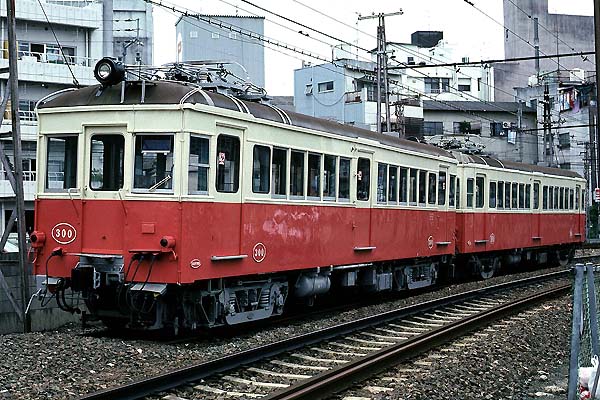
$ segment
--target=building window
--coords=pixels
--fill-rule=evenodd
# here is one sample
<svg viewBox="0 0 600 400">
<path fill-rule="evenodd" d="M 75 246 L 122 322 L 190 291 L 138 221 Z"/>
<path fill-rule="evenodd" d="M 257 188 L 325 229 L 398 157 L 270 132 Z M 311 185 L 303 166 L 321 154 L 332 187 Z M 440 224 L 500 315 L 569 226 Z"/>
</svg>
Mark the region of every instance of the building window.
<svg viewBox="0 0 600 400">
<path fill-rule="evenodd" d="M 357 200 L 365 201 L 369 200 L 370 190 L 370 160 L 363 158 L 358 158 L 357 179 Z"/>
<path fill-rule="evenodd" d="M 230 32 L 229 34 L 229 38 L 235 40 L 239 37 L 238 36 L 237 32 Z"/>
<path fill-rule="evenodd" d="M 51 190 L 64 190 L 77 187 L 77 156 L 78 136 L 55 136 L 48 138 L 47 147 L 46 189 Z"/>
<path fill-rule="evenodd" d="M 410 56 L 407 57 L 407 62 L 409 65 L 413 65 L 415 64 L 414 57 Z"/>
<path fill-rule="evenodd" d="M 252 191 L 255 193 L 269 193 L 270 188 L 269 187 L 270 179 L 269 175 L 270 159 L 270 148 L 265 146 L 255 145 L 253 151 L 252 187 Z"/>
<path fill-rule="evenodd" d="M 490 125 L 490 135 L 493 136 L 504 136 L 507 134 L 507 130 L 504 128 L 504 124 L 501 122 L 491 122 Z"/>
<path fill-rule="evenodd" d="M 18 109 L 19 115 L 19 119 L 23 121 L 36 121 L 37 117 L 35 111 L 36 102 L 29 100 L 20 100 Z"/>
<path fill-rule="evenodd" d="M 449 92 L 450 84 L 450 78 L 432 78 L 428 77 L 424 78 L 425 90 L 426 93 L 436 93 Z"/>
<path fill-rule="evenodd" d="M 313 85 L 311 84 L 307 84 L 305 87 L 305 92 L 304 90 L 305 95 L 312 95 L 313 91 Z"/>
<path fill-rule="evenodd" d="M 198 38 L 198 31 L 190 31 L 190 38 Z"/>
<path fill-rule="evenodd" d="M 164 190 L 171 191 L 173 188 L 173 167 L 174 163 L 173 150 L 174 139 L 173 135 L 140 135 L 135 138 L 134 188 L 135 189 L 145 189 L 149 191 Z"/>
<path fill-rule="evenodd" d="M 470 133 L 471 127 L 471 123 L 467 121 L 464 121 L 460 122 L 454 122 L 453 125 L 453 133 L 458 134 L 465 134 Z"/>
<path fill-rule="evenodd" d="M 212 32 L 211 34 L 211 38 L 214 39 L 219 39 L 220 37 L 219 33 L 215 32 Z"/>
<path fill-rule="evenodd" d="M 91 150 L 90 187 L 92 190 L 107 191 L 114 191 L 123 188 L 124 164 L 124 148 L 125 142 L 123 136 L 116 134 L 111 135 L 96 135 L 91 138 Z"/>
<path fill-rule="evenodd" d="M 463 92 L 470 92 L 471 90 L 471 85 L 462 84 L 458 84 L 458 91 Z"/>
<path fill-rule="evenodd" d="M 557 136 L 559 136 L 559 148 L 562 149 L 569 148 L 570 146 L 571 139 L 569 131 L 565 133 L 561 133 Z"/>
<path fill-rule="evenodd" d="M 188 194 L 208 194 L 208 178 L 210 165 L 209 164 L 209 139 L 195 136 L 190 136 L 190 148 L 188 172 Z"/>
<path fill-rule="evenodd" d="M 442 135 L 443 135 L 443 122 L 424 121 L 423 124 L 423 133 L 425 136 Z"/>
<path fill-rule="evenodd" d="M 333 81 L 329 81 L 327 82 L 322 82 L 318 84 L 318 92 L 320 93 L 333 91 L 334 89 L 334 83 Z"/>
<path fill-rule="evenodd" d="M 240 143 L 239 138 L 233 136 L 223 135 L 219 135 L 217 142 L 217 165 L 216 188 L 218 192 L 235 193 L 238 191 L 239 185 L 240 158 Z"/>
<path fill-rule="evenodd" d="M 286 194 L 286 186 L 287 156 L 287 150 L 274 148 L 273 151 L 272 176 L 273 195 L 283 196 L 287 195 Z"/>
</svg>

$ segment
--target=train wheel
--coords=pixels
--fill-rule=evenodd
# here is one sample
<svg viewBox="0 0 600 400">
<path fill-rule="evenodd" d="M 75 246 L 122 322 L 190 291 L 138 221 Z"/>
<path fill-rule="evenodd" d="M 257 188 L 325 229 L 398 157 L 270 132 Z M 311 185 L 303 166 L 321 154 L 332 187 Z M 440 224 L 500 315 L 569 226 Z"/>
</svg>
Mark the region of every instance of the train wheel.
<svg viewBox="0 0 600 400">
<path fill-rule="evenodd" d="M 566 267 L 569 263 L 571 259 L 571 250 L 556 250 L 556 254 L 555 257 L 557 262 L 560 267 Z"/>
<path fill-rule="evenodd" d="M 476 256 L 472 256 L 472 262 L 474 263 L 475 269 L 480 278 L 484 280 L 492 278 L 496 273 L 500 270 L 501 262 L 499 257 L 490 258 L 486 259 L 481 259 Z"/>
</svg>

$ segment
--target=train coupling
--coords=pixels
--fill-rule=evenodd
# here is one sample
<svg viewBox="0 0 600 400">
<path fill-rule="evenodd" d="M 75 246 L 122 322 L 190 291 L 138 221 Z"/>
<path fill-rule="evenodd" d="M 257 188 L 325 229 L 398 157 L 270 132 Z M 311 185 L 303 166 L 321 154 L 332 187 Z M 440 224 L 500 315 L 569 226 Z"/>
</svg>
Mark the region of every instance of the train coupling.
<svg viewBox="0 0 600 400">
<path fill-rule="evenodd" d="M 71 286 L 74 291 L 83 291 L 94 290 L 105 287 L 115 286 L 122 283 L 124 279 L 124 260 L 122 256 L 114 255 L 91 254 L 80 253 L 71 255 L 79 256 L 79 261 L 71 273 Z"/>
</svg>

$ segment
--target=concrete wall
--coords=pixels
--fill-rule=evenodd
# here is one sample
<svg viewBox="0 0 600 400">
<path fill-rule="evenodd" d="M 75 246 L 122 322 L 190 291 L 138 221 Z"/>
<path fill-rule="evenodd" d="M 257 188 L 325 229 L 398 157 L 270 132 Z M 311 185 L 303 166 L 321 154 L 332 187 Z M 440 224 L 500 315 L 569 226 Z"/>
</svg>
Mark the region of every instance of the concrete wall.
<svg viewBox="0 0 600 400">
<path fill-rule="evenodd" d="M 209 60 L 237 62 L 244 67 L 253 83 L 261 87 L 265 87 L 264 48 L 259 40 L 236 34 L 225 27 L 222 28 L 191 17 L 184 17 L 177 22 L 176 27 L 177 38 L 181 37 L 182 48 L 181 61 L 204 61 Z M 258 17 L 212 16 L 203 16 L 203 18 L 210 18 L 217 23 L 222 22 L 226 26 L 232 26 L 243 31 L 262 36 L 264 35 L 264 18 Z M 234 64 L 226 66 L 239 77 L 246 78 L 246 74 L 243 69 Z"/>
<path fill-rule="evenodd" d="M 519 0 L 517 4 L 525 11 L 534 17 L 539 17 L 539 24 L 540 54 L 572 53 L 574 48 L 578 51 L 594 51 L 594 30 L 593 17 L 556 14 L 548 14 L 548 0 Z M 509 71 L 503 75 L 496 73 L 496 93 L 495 100 L 500 101 L 513 101 L 513 87 L 522 86 L 527 86 L 527 76 L 535 74 L 535 61 L 531 60 L 507 65 L 503 64 L 498 67 Z M 534 44 L 534 28 L 533 19 L 530 19 L 507 0 L 504 0 L 504 23 L 506 27 L 531 43 Z M 505 35 L 504 49 L 506 58 L 529 56 L 535 56 L 534 48 L 510 32 Z M 580 68 L 586 70 L 594 70 L 594 65 L 578 56 L 560 59 L 560 69 L 567 69 Z M 540 67 L 542 71 L 551 71 L 559 68 L 555 58 L 554 59 L 540 60 Z M 593 61 L 593 56 L 588 56 L 589 60 Z M 553 35 L 558 34 L 560 41 Z M 551 33 L 545 30 L 542 26 L 548 29 Z"/>
<path fill-rule="evenodd" d="M 52 300 L 47 306 L 42 308 L 39 300 L 35 299 L 31 302 L 30 312 L 33 331 L 39 331 L 55 329 L 69 322 L 76 322 L 80 320 L 80 316 L 71 314 L 63 311 L 57 308 L 55 300 Z M 10 290 L 18 305 L 21 301 L 20 286 L 20 279 L 18 275 L 18 262 L 16 253 L 3 254 L 0 260 L 0 270 L 4 276 L 8 284 Z M 0 334 L 18 332 L 22 332 L 22 323 L 15 312 L 6 292 L 0 288 Z M 37 292 L 36 283 L 33 275 L 30 280 L 30 294 Z"/>
<path fill-rule="evenodd" d="M 134 40 L 138 34 L 137 30 L 138 24 L 136 20 L 139 20 L 139 42 L 143 44 L 133 44 L 127 48 L 126 55 L 124 62 L 127 64 L 136 64 L 136 52 L 140 52 L 141 63 L 145 65 L 153 65 L 153 22 L 152 5 L 146 3 L 138 0 L 113 0 L 114 55 L 118 57 L 122 56 L 124 46 Z"/>
</svg>

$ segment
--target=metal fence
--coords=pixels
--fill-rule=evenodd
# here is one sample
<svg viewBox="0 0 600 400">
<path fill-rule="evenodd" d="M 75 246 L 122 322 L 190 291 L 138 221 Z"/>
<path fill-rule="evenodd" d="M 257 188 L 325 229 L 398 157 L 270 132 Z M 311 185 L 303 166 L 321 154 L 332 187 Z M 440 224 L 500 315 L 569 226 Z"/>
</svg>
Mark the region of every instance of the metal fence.
<svg viewBox="0 0 600 400">
<path fill-rule="evenodd" d="M 589 264 L 576 264 L 575 269 L 575 277 L 573 287 L 573 311 L 571 341 L 571 350 L 569 372 L 568 400 L 576 400 L 580 398 L 579 387 L 580 367 L 592 367 L 592 358 L 596 356 L 600 357 L 598 333 L 599 329 L 598 322 L 598 300 L 597 291 L 600 286 L 600 266 Z M 591 379 L 588 389 L 591 394 L 596 393 L 599 383 L 600 373 L 597 369 L 593 375 L 595 379 Z"/>
</svg>

